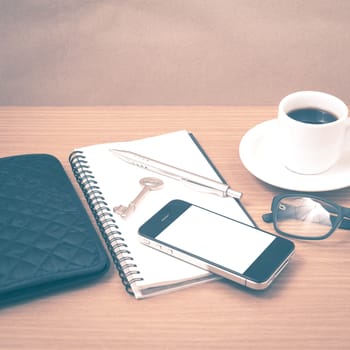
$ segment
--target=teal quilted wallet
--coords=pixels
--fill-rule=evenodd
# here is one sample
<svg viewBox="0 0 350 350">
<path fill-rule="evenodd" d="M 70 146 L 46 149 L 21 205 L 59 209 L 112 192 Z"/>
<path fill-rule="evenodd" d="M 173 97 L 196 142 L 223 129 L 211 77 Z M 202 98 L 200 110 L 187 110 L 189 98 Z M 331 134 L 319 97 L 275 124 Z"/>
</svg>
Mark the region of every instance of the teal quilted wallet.
<svg viewBox="0 0 350 350">
<path fill-rule="evenodd" d="M 45 154 L 32 154 L 0 158 L 0 305 L 26 298 L 31 298 L 46 293 L 78 285 L 102 276 L 109 269 L 109 260 L 95 229 L 76 192 L 61 164 L 55 157 Z"/>
</svg>

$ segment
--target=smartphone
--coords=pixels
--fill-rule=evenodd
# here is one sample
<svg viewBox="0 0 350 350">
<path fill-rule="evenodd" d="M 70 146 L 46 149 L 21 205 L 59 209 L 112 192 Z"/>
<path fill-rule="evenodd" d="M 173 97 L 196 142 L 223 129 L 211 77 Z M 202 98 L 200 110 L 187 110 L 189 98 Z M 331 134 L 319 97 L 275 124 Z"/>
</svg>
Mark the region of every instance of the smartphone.
<svg viewBox="0 0 350 350">
<path fill-rule="evenodd" d="M 166 205 L 139 228 L 139 240 L 144 244 L 189 263 L 252 289 L 259 290 L 266 289 L 285 267 L 295 250 L 294 245 L 291 241 L 221 215 L 181 200 L 173 200 Z"/>
</svg>

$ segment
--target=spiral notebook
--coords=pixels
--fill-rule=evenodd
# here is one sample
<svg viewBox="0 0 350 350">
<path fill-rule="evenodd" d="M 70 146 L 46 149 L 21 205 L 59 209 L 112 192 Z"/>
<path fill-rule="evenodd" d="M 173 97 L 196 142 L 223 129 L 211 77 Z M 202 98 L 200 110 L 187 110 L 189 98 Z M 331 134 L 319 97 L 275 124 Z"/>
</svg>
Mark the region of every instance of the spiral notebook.
<svg viewBox="0 0 350 350">
<path fill-rule="evenodd" d="M 224 198 L 211 194 L 188 188 L 179 181 L 156 174 L 128 163 L 113 155 L 110 149 L 117 149 L 131 151 L 218 181 L 224 181 L 193 135 L 184 130 L 174 132 L 138 140 L 131 141 L 92 145 L 76 149 L 72 152 L 69 159 L 75 176 L 84 194 L 97 223 L 127 291 L 139 299 L 182 288 L 191 285 L 217 279 L 218 277 L 206 271 L 145 246 L 139 242 L 137 233 L 140 226 L 164 205 L 173 199 L 182 199 L 246 223 L 253 225 L 252 221 L 239 201 L 231 198 Z M 140 179 L 151 176 L 161 178 L 164 183 L 162 189 L 147 193 L 133 213 L 126 218 L 122 218 L 113 212 L 114 207 L 120 205 L 126 205 L 132 201 L 141 190 Z"/>
</svg>

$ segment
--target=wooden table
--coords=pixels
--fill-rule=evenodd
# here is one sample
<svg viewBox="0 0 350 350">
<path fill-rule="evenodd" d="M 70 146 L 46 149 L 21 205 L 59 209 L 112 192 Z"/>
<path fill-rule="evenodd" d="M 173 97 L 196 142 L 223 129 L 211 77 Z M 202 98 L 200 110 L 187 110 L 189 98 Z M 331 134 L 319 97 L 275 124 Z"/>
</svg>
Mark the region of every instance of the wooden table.
<svg viewBox="0 0 350 350">
<path fill-rule="evenodd" d="M 266 292 L 251 292 L 227 282 L 213 282 L 145 300 L 136 300 L 125 292 L 118 275 L 113 269 L 98 283 L 0 309 L 0 349 L 217 349 L 350 349 L 350 233 L 338 229 L 333 238 L 319 242 L 296 241 L 296 253 L 289 266 Z M 61 160 L 70 178 L 74 181 L 67 157 L 73 148 L 93 144 L 115 141 L 131 140 L 185 128 L 193 132 L 227 181 L 235 188 L 244 193 L 242 202 L 258 225 L 264 229 L 272 231 L 271 225 L 262 223 L 261 215 L 269 210 L 272 196 L 283 191 L 258 180 L 245 169 L 238 156 L 239 141 L 245 132 L 258 123 L 276 117 L 276 107 L 45 107 L 41 108 L 13 107 L 0 107 L 0 156 L 39 152 L 53 154 Z M 350 189 L 322 194 L 342 204 L 350 206 Z"/>
</svg>

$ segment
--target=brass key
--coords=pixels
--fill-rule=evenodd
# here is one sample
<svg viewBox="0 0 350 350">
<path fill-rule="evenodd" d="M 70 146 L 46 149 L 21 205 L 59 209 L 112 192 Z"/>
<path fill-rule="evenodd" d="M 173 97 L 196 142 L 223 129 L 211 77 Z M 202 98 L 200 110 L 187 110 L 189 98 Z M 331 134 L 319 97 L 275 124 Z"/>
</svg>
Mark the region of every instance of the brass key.
<svg viewBox="0 0 350 350">
<path fill-rule="evenodd" d="M 136 197 L 133 201 L 130 202 L 128 206 L 120 205 L 113 208 L 113 211 L 119 215 L 124 218 L 128 216 L 129 214 L 135 210 L 137 204 L 148 191 L 151 191 L 161 189 L 163 185 L 163 181 L 157 178 L 151 177 L 145 177 L 140 180 L 140 183 L 143 187 L 141 191 Z"/>
</svg>

